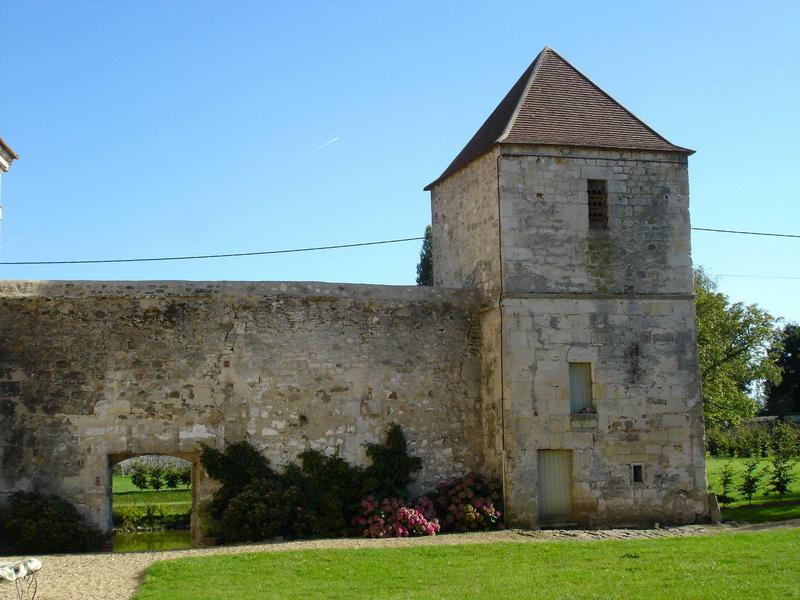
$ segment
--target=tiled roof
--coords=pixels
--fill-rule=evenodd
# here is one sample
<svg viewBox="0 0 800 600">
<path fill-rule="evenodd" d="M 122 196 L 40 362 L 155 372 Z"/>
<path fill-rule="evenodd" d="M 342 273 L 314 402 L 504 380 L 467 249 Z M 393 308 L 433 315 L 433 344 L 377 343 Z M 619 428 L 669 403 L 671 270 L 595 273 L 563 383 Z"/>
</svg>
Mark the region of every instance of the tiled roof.
<svg viewBox="0 0 800 600">
<path fill-rule="evenodd" d="M 0 138 L 0 172 L 4 172 L 8 171 L 9 166 L 14 160 L 19 158 L 17 154 Z"/>
<path fill-rule="evenodd" d="M 694 151 L 674 145 L 654 131 L 604 92 L 552 49 L 546 47 L 530 65 L 477 132 L 439 178 L 427 186 L 426 190 L 488 151 L 496 144 L 527 144 L 573 146 L 598 148 L 669 151 L 689 154 Z"/>
</svg>

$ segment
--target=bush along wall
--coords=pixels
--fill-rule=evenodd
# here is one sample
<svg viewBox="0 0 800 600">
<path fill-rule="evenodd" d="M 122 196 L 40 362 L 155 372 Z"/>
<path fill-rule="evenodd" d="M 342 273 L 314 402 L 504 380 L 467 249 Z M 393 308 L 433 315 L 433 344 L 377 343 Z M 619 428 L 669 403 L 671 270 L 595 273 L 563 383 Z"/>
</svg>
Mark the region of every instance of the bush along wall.
<svg viewBox="0 0 800 600">
<path fill-rule="evenodd" d="M 8 506 L 0 517 L 0 538 L 10 545 L 12 551 L 23 553 L 81 552 L 97 550 L 105 540 L 105 535 L 98 529 L 88 524 L 73 505 L 56 495 L 47 495 L 35 492 L 15 492 L 10 498 Z"/>
<path fill-rule="evenodd" d="M 209 475 L 221 484 L 204 513 L 206 520 L 211 520 L 212 531 L 220 534 L 226 542 L 255 541 L 278 538 L 286 539 L 340 537 L 355 535 L 370 537 L 403 537 L 419 535 L 433 535 L 441 531 L 464 531 L 501 528 L 502 509 L 499 483 L 474 474 L 440 483 L 436 489 L 418 498 L 411 498 L 408 489 L 421 465 L 421 460 L 409 454 L 405 436 L 400 426 L 393 424 L 388 428 L 384 442 L 367 444 L 366 453 L 372 464 L 365 467 L 351 465 L 337 455 L 329 456 L 309 448 L 298 456 L 299 464 L 289 464 L 280 472 L 273 470 L 266 459 L 248 442 L 231 443 L 223 452 L 206 446 L 202 446 L 201 461 Z"/>
</svg>

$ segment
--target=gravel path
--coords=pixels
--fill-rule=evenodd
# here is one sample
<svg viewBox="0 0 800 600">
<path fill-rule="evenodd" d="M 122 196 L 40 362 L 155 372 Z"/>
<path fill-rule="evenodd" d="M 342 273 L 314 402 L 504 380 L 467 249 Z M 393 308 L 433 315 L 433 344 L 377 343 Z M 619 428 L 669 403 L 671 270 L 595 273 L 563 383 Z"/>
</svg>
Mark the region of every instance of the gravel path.
<svg viewBox="0 0 800 600">
<path fill-rule="evenodd" d="M 251 552 L 269 552 L 329 548 L 369 548 L 492 543 L 498 542 L 533 543 L 544 541 L 572 540 L 583 541 L 601 540 L 642 539 L 665 537 L 680 537 L 769 528 L 800 527 L 800 518 L 795 520 L 757 526 L 711 525 L 693 525 L 673 528 L 640 530 L 621 529 L 617 530 L 515 530 L 404 539 L 346 539 L 285 542 L 173 551 L 118 554 L 107 553 L 98 554 L 37 556 L 45 564 L 40 574 L 38 600 L 128 600 L 136 590 L 147 567 L 155 561 L 186 557 Z M 14 588 L 9 584 L 0 584 L 0 600 L 17 600 Z M 0 562 L 18 561 L 20 557 L 0 557 Z"/>
</svg>

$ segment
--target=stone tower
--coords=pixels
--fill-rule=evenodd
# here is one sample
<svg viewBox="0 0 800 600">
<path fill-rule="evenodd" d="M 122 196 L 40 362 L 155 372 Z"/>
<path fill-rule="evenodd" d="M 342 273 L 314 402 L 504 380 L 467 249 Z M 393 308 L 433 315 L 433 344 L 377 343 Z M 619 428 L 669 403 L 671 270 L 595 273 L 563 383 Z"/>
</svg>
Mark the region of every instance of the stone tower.
<svg viewBox="0 0 800 600">
<path fill-rule="evenodd" d="M 425 189 L 431 191 L 435 286 L 478 290 L 482 298 L 482 414 L 488 464 L 503 478 L 509 524 L 528 526 L 575 523 L 592 526 L 703 521 L 708 514 L 703 417 L 696 342 L 688 201 L 688 150 L 667 141 L 606 94 L 553 50 L 545 47 L 447 169 Z"/>
</svg>

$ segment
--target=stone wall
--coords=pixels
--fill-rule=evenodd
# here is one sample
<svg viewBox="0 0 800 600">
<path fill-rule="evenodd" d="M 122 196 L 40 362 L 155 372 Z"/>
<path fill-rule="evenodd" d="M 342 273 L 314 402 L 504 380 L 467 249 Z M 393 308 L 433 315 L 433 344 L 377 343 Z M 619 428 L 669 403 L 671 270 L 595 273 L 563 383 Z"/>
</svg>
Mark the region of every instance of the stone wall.
<svg viewBox="0 0 800 600">
<path fill-rule="evenodd" d="M 537 450 L 558 449 L 573 450 L 573 519 L 584 525 L 632 525 L 702 521 L 707 513 L 702 407 L 694 328 L 694 302 L 690 297 L 683 300 L 609 300 L 516 298 L 504 300 L 504 392 L 506 408 L 507 509 L 517 523 L 539 522 L 538 501 Z M 592 363 L 594 412 L 587 414 L 570 414 L 569 362 Z M 636 484 L 632 477 L 632 464 L 642 464 L 645 481 Z"/>
<path fill-rule="evenodd" d="M 708 511 L 704 460 L 703 419 L 696 345 L 691 264 L 687 158 L 681 154 L 537 146 L 502 145 L 432 188 L 435 282 L 479 291 L 482 302 L 483 373 L 482 402 L 487 465 L 502 469 L 508 524 L 526 526 L 540 524 L 539 450 L 570 450 L 571 520 L 590 526 L 704 521 Z M 594 410 L 585 414 L 570 414 L 569 362 L 591 363 Z M 590 229 L 588 219 L 587 179 L 607 181 L 609 214 L 608 228 Z M 643 482 L 633 482 L 633 464 L 642 466 Z"/>
<path fill-rule="evenodd" d="M 499 160 L 502 255 L 503 394 L 506 462 L 505 479 L 509 514 L 519 523 L 539 522 L 537 456 L 539 450 L 572 450 L 572 518 L 587 525 L 693 522 L 707 515 L 703 417 L 696 343 L 691 261 L 687 159 L 678 154 L 506 145 Z M 594 413 L 570 415 L 569 362 L 591 363 Z M 588 219 L 587 179 L 607 180 L 609 217 L 606 229 L 590 229 Z M 632 482 L 632 464 L 642 465 L 644 482 Z"/>
<path fill-rule="evenodd" d="M 434 186 L 431 191 L 434 285 L 469 290 L 479 295 L 481 303 L 480 313 L 482 355 L 481 414 L 486 468 L 486 472 L 501 478 L 503 473 L 502 360 L 501 312 L 499 303 L 501 288 L 501 271 L 498 184 L 497 172 L 499 149 L 495 148 Z"/>
<path fill-rule="evenodd" d="M 0 284 L 0 420 L 0 498 L 14 490 L 37 488 L 61 493 L 103 527 L 109 523 L 109 461 L 146 453 L 163 453 L 194 458 L 198 441 L 220 448 L 226 443 L 248 438 L 277 466 L 291 460 L 307 446 L 330 452 L 339 449 L 345 460 L 365 463 L 363 443 L 380 440 L 387 425 L 397 421 L 405 430 L 413 453 L 424 458 L 418 488 L 469 469 L 483 469 L 484 437 L 480 414 L 480 317 L 470 294 L 431 288 L 327 284 L 148 282 L 4 282 Z M 208 496 L 210 488 L 201 471 L 195 482 L 200 499 Z"/>
<path fill-rule="evenodd" d="M 424 459 L 417 490 L 442 478 L 474 469 L 503 477 L 508 525 L 539 525 L 539 451 L 569 451 L 569 518 L 588 526 L 703 521 L 708 513 L 703 447 L 703 427 L 693 303 L 686 156 L 676 154 L 505 145 L 495 148 L 432 188 L 434 288 L 309 283 L 75 282 L 4 282 L 0 290 L 0 492 L 37 487 L 62 493 L 103 526 L 109 524 L 109 463 L 139 454 L 166 453 L 194 460 L 195 500 L 207 499 L 213 487 L 197 463 L 198 441 L 215 446 L 247 438 L 277 465 L 292 460 L 306 447 L 339 452 L 350 462 L 365 463 L 363 442 L 378 441 L 391 421 L 403 425 L 414 452 Z M 593 410 L 570 414 L 569 363 L 591 363 Z M 586 179 L 606 179 L 609 193 L 608 229 L 589 229 Z M 643 481 L 633 481 L 632 464 L 642 467 Z"/>
<path fill-rule="evenodd" d="M 687 157 L 676 154 L 517 146 L 505 147 L 499 163 L 502 215 L 503 292 L 692 294 Z M 609 215 L 608 229 L 589 229 L 587 204 L 587 179 L 607 179 Z"/>
<path fill-rule="evenodd" d="M 478 290 L 486 296 L 496 296 L 500 290 L 499 215 L 497 173 L 498 150 L 494 149 L 433 187 L 431 199 L 432 211 L 432 231 L 435 285 L 450 288 L 462 288 Z"/>
</svg>

